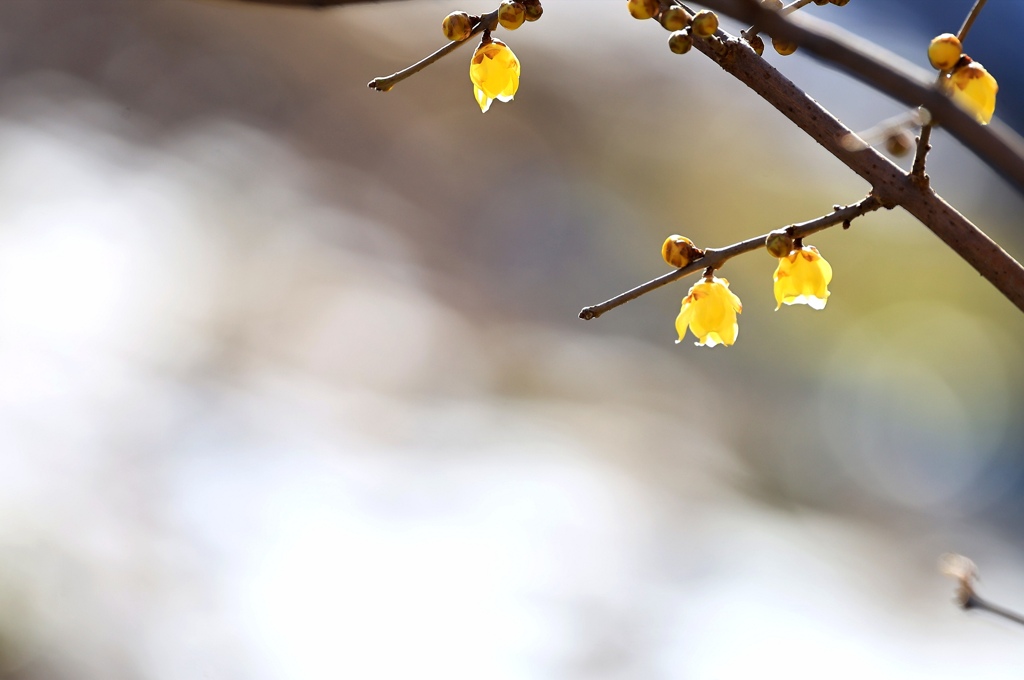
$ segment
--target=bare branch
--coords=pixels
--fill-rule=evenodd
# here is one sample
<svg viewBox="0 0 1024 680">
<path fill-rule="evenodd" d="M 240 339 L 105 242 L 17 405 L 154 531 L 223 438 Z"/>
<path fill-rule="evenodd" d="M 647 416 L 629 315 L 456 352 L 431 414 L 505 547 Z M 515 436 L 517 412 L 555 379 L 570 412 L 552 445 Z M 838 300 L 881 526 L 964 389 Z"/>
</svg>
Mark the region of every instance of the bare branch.
<svg viewBox="0 0 1024 680">
<path fill-rule="evenodd" d="M 579 314 L 580 319 L 588 320 L 596 318 L 608 311 L 661 287 L 695 272 L 707 269 L 717 269 L 726 261 L 741 254 L 764 248 L 768 234 L 763 234 L 723 248 L 705 250 L 704 256 L 684 266 L 641 285 L 600 304 L 584 308 Z M 872 194 L 857 203 L 844 207 L 836 207 L 832 213 L 804 223 L 789 226 L 785 229 L 793 239 L 804 237 L 838 224 L 843 224 L 846 228 L 853 219 L 882 207 L 882 203 Z"/>
<path fill-rule="evenodd" d="M 490 13 L 478 18 L 469 36 L 459 41 L 450 42 L 418 62 L 387 77 L 376 77 L 368 83 L 368 88 L 383 92 L 390 91 L 396 84 L 412 76 L 456 50 L 460 46 L 469 42 L 470 38 L 485 30 L 494 30 L 498 20 L 498 9 Z"/>
<path fill-rule="evenodd" d="M 975 584 L 978 579 L 977 567 L 973 561 L 963 555 L 952 553 L 948 553 L 941 556 L 939 562 L 940 572 L 956 580 L 957 586 L 955 593 L 957 603 L 963 610 L 978 609 L 1003 618 L 1017 624 L 1024 625 L 1024 616 L 1014 611 L 982 598 L 976 593 Z"/>
</svg>

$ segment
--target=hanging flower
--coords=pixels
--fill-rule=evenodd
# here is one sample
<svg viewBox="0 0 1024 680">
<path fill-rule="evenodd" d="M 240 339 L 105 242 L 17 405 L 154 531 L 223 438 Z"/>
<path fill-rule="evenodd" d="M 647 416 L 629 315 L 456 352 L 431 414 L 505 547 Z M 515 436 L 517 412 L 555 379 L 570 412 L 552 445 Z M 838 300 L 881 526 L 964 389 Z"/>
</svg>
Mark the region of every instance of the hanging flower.
<svg viewBox="0 0 1024 680">
<path fill-rule="evenodd" d="M 494 99 L 506 102 L 512 100 L 519 86 L 520 72 L 520 63 L 512 51 L 501 41 L 494 39 L 482 41 L 476 50 L 471 61 L 470 76 L 474 86 L 474 94 L 482 112 L 486 112 Z"/>
<path fill-rule="evenodd" d="M 682 341 L 688 327 L 698 340 L 697 345 L 712 347 L 719 344 L 727 346 L 734 344 L 738 334 L 737 314 L 743 310 L 740 299 L 730 291 L 728 281 L 713 276 L 701 280 L 691 287 L 687 296 L 683 299 L 680 313 L 676 320 L 676 327 L 679 337 L 677 344 Z"/>
<path fill-rule="evenodd" d="M 973 114 L 978 121 L 983 124 L 988 124 L 993 116 L 996 103 L 996 95 L 998 91 L 998 84 L 995 78 L 980 64 L 964 56 L 950 76 L 949 81 L 953 99 L 962 108 Z"/>
<path fill-rule="evenodd" d="M 802 246 L 793 250 L 786 256 L 779 258 L 779 264 L 774 274 L 774 291 L 777 302 L 777 311 L 783 304 L 806 304 L 817 310 L 823 309 L 830 294 L 827 287 L 832 278 L 832 268 L 814 246 Z"/>
</svg>

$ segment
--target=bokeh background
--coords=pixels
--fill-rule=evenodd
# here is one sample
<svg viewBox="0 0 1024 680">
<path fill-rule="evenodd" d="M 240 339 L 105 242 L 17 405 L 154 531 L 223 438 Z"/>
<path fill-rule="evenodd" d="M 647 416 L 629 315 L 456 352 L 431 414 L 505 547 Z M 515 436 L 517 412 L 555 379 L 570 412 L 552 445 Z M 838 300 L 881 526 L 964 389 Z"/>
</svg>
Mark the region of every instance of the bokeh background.
<svg viewBox="0 0 1024 680">
<path fill-rule="evenodd" d="M 620 0 L 548 0 L 543 19 L 504 37 L 524 64 L 517 100 L 481 115 L 472 97 L 465 49 L 384 95 L 365 86 L 441 46 L 440 19 L 451 10 L 490 11 L 488 2 L 416 0 L 316 11 L 251 6 L 231 0 L 2 0 L 0 26 L 0 677 L 11 680 L 224 678 L 262 680 L 755 678 L 1004 678 L 1024 665 L 1024 630 L 960 611 L 935 563 L 943 551 L 966 552 L 982 566 L 982 594 L 1024 609 L 1024 316 L 925 229 L 898 210 L 874 215 L 812 239 L 836 270 L 828 309 L 774 308 L 771 257 L 750 253 L 722 270 L 745 304 L 736 346 L 710 349 L 675 343 L 673 323 L 687 280 L 586 323 L 576 312 L 665 271 L 659 244 L 674 231 L 713 247 L 819 215 L 864 196 L 867 186 L 700 54 L 671 55 L 658 24 L 631 20 Z M 1022 199 L 940 130 L 929 167 L 937 190 L 1020 259 Z M 924 67 L 927 39 L 958 28 L 970 1 L 856 2 L 810 9 Z M 1023 77 L 1012 49 L 1022 5 L 995 2 L 980 17 L 967 50 L 999 78 L 1002 122 L 1024 130 Z M 902 108 L 800 53 L 773 61 L 854 129 L 866 129 Z"/>
</svg>

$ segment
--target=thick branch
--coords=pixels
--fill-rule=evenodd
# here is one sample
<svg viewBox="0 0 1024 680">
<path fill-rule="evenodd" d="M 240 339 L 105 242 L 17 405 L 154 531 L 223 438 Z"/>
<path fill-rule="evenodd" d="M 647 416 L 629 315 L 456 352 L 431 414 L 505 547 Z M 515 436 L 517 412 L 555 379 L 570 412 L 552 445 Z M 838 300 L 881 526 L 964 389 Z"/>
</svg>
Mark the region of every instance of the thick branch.
<svg viewBox="0 0 1024 680">
<path fill-rule="evenodd" d="M 723 41 L 695 41 L 694 45 L 729 73 L 745 84 L 871 185 L 873 193 L 886 205 L 902 207 L 920 221 L 955 251 L 1020 309 L 1024 312 L 1024 268 L 983 232 L 927 187 L 917 183 L 897 166 L 871 147 L 853 151 L 843 146 L 842 140 L 853 133 L 825 109 L 742 42 L 734 38 L 728 38 Z M 983 129 L 973 121 L 969 121 L 972 128 Z"/>
<path fill-rule="evenodd" d="M 868 43 L 869 48 L 860 47 L 864 42 L 840 31 L 837 27 L 802 13 L 786 17 L 762 7 L 754 0 L 701 0 L 701 4 L 746 23 L 755 25 L 772 36 L 794 41 L 802 48 L 837 66 L 861 81 L 905 104 L 926 107 L 937 122 L 1024 193 L 1024 143 L 1008 134 L 996 132 L 992 126 L 982 126 L 938 89 L 895 65 L 902 60 L 878 46 Z"/>
</svg>

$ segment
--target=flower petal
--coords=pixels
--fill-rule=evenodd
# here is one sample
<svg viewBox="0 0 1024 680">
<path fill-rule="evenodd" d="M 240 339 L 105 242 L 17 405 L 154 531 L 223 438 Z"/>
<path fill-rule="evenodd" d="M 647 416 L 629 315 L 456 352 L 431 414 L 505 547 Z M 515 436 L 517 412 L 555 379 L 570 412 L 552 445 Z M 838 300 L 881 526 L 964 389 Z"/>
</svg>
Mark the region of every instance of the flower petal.
<svg viewBox="0 0 1024 680">
<path fill-rule="evenodd" d="M 952 97 L 957 104 L 972 114 L 981 124 L 988 124 L 994 114 L 998 84 L 995 78 L 980 64 L 973 61 L 957 69 L 951 74 L 949 79 Z"/>
<path fill-rule="evenodd" d="M 485 92 L 475 85 L 474 86 L 474 96 L 482 112 L 486 113 L 489 108 L 493 98 L 488 97 Z"/>
<path fill-rule="evenodd" d="M 697 346 L 733 345 L 738 334 L 737 313 L 742 312 L 742 305 L 738 297 L 728 289 L 728 280 L 713 277 L 711 280 L 703 279 L 692 286 L 687 296 L 683 301 L 680 314 L 676 321 L 676 327 L 680 342 L 684 336 L 687 328 L 697 337 Z"/>
</svg>

